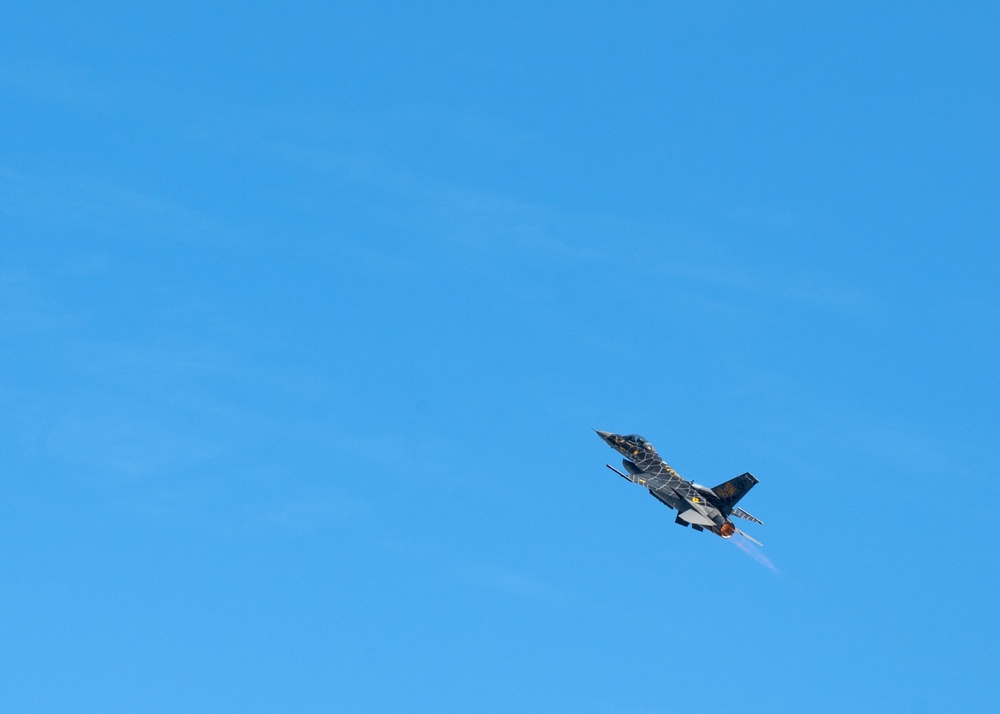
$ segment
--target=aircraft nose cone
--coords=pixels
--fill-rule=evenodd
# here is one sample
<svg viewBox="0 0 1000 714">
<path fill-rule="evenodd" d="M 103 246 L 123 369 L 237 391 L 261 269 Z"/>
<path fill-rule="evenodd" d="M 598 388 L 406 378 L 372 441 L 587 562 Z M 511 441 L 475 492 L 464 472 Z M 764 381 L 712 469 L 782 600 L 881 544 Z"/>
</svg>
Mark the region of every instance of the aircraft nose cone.
<svg viewBox="0 0 1000 714">
<path fill-rule="evenodd" d="M 597 430 L 595 429 L 596 434 L 606 441 L 613 435 L 611 432 Z"/>
</svg>

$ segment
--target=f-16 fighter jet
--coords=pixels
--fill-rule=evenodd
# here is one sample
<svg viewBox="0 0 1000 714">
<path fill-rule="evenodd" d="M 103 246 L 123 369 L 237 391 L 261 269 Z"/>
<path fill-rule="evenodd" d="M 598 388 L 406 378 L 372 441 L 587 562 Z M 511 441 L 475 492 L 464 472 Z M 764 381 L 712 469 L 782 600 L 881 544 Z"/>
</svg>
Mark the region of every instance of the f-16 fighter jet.
<svg viewBox="0 0 1000 714">
<path fill-rule="evenodd" d="M 606 443 L 626 457 L 622 461 L 626 474 L 606 463 L 607 468 L 629 481 L 646 487 L 652 496 L 678 513 L 675 522 L 685 527 L 689 525 L 697 531 L 707 530 L 728 539 L 736 532 L 761 546 L 761 543 L 734 526 L 729 515 L 764 525 L 761 521 L 735 505 L 759 480 L 751 474 L 745 473 L 717 486 L 710 488 L 685 480 L 664 461 L 649 442 L 639 435 L 623 435 L 594 430 Z"/>
</svg>

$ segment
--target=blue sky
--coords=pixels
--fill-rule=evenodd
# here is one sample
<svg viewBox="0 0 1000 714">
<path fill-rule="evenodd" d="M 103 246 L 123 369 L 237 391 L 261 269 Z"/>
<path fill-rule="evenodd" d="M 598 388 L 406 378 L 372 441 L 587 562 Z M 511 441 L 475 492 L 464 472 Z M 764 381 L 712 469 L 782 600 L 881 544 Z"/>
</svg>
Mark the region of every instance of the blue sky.
<svg viewBox="0 0 1000 714">
<path fill-rule="evenodd" d="M 326 712 L 330 711 L 639 712 L 957 711 L 997 700 L 999 564 L 992 508 L 997 498 L 998 297 L 999 12 L 985 4 L 705 3 L 377 4 L 176 3 L 169 6 L 15 3 L 0 10 L 0 455 L 5 465 L 0 483 L 0 707 L 19 712 Z M 589 429 L 643 433 L 684 476 L 712 486 L 748 469 L 761 480 L 742 504 L 767 524 L 746 527 L 767 546 L 754 550 L 673 525 L 673 514 L 602 467 L 614 456 Z"/>
</svg>

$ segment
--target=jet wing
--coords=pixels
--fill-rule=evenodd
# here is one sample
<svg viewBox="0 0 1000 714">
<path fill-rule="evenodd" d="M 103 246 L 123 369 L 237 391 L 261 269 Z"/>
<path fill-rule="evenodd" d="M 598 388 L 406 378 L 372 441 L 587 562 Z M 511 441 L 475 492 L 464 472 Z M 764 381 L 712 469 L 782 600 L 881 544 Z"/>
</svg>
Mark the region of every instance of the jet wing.
<svg viewBox="0 0 1000 714">
<path fill-rule="evenodd" d="M 644 480 L 640 480 L 639 475 L 635 473 L 631 473 L 627 474 L 620 471 L 614 467 L 609 464 L 605 464 L 607 468 L 611 470 L 623 478 L 631 482 L 636 483 L 644 483 Z"/>
</svg>

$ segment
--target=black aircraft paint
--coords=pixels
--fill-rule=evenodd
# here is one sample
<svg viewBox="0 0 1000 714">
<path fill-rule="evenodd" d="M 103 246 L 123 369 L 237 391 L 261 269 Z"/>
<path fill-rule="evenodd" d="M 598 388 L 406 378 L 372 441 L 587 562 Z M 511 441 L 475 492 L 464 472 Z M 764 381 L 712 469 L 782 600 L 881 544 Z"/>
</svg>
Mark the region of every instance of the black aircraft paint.
<svg viewBox="0 0 1000 714">
<path fill-rule="evenodd" d="M 698 485 L 683 478 L 661 458 L 653 446 L 645 439 L 637 434 L 623 435 L 595 430 L 601 439 L 625 457 L 623 461 L 624 473 L 608 464 L 607 467 L 630 482 L 645 486 L 657 500 L 678 512 L 675 522 L 684 526 L 690 525 L 697 530 L 707 530 L 726 539 L 737 533 L 756 543 L 761 544 L 735 527 L 729 516 L 742 518 L 762 525 L 762 522 L 736 505 L 759 480 L 748 472 L 710 488 Z"/>
</svg>

